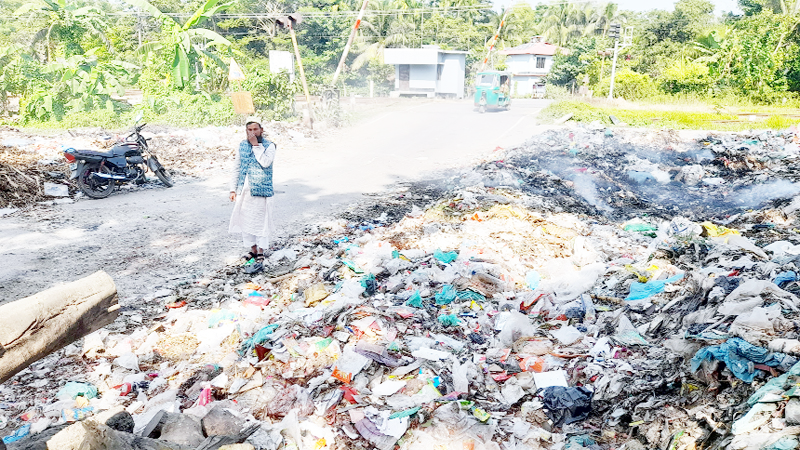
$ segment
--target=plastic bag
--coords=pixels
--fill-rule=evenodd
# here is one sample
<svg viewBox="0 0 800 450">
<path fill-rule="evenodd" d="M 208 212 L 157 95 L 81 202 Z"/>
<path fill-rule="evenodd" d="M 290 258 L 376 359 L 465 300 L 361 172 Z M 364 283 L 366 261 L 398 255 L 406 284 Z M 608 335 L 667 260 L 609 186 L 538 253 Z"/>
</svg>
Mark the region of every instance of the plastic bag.
<svg viewBox="0 0 800 450">
<path fill-rule="evenodd" d="M 673 283 L 681 280 L 685 275 L 681 273 L 665 280 L 651 280 L 645 283 L 635 282 L 631 284 L 630 292 L 626 300 L 630 301 L 646 299 L 664 291 L 666 283 Z"/>
<path fill-rule="evenodd" d="M 792 271 L 786 271 L 777 275 L 773 281 L 777 285 L 782 288 L 787 284 L 798 280 L 796 272 Z"/>
<path fill-rule="evenodd" d="M 730 371 L 738 378 L 748 383 L 752 382 L 758 372 L 753 368 L 753 363 L 764 364 L 771 367 L 785 366 L 788 370 L 788 366 L 797 362 L 796 358 L 780 353 L 771 353 L 766 349 L 755 346 L 739 338 L 732 338 L 722 344 L 701 349 L 691 360 L 691 371 L 696 372 L 704 360 L 718 360 L 724 362 Z"/>
<path fill-rule="evenodd" d="M 436 305 L 444 305 L 448 304 L 452 302 L 456 299 L 457 294 L 454 286 L 450 285 L 443 285 L 442 290 L 435 294 Z"/>
<path fill-rule="evenodd" d="M 76 382 L 67 382 L 58 392 L 56 396 L 59 400 L 74 399 L 79 396 L 82 396 L 88 399 L 91 399 L 97 397 L 98 391 L 94 386 L 88 383 Z"/>
<path fill-rule="evenodd" d="M 418 308 L 422 307 L 422 300 L 420 294 L 418 290 L 415 290 L 415 291 L 411 296 L 406 303 L 407 305 Z"/>
<path fill-rule="evenodd" d="M 564 345 L 570 345 L 576 342 L 582 338 L 583 334 L 576 328 L 572 326 L 563 326 L 556 330 L 551 330 L 550 334 L 557 339 Z"/>
<path fill-rule="evenodd" d="M 448 315 L 441 315 L 436 318 L 442 325 L 446 327 L 457 326 L 461 324 L 461 320 L 454 314 Z"/>
<path fill-rule="evenodd" d="M 536 325 L 532 324 L 529 317 L 516 311 L 506 311 L 497 315 L 495 321 L 495 330 L 499 331 L 497 338 L 500 344 L 504 347 L 508 348 L 520 338 L 528 336 L 534 336 L 539 328 Z"/>
<path fill-rule="evenodd" d="M 537 289 L 541 281 L 541 277 L 539 273 L 532 270 L 526 273 L 526 283 L 529 289 L 533 291 Z"/>
<path fill-rule="evenodd" d="M 253 351 L 256 345 L 261 345 L 270 339 L 270 335 L 279 327 L 279 324 L 272 324 L 263 327 L 249 338 L 243 341 L 238 352 L 242 355 L 246 355 Z"/>
<path fill-rule="evenodd" d="M 458 253 L 454 251 L 447 252 L 443 252 L 438 248 L 434 253 L 434 258 L 441 262 L 446 264 L 451 263 L 457 259 Z"/>
<path fill-rule="evenodd" d="M 18 441 L 22 439 L 27 436 L 30 432 L 31 424 L 25 424 L 10 435 L 3 437 L 2 440 L 4 444 L 10 444 Z"/>
<path fill-rule="evenodd" d="M 585 419 L 591 411 L 592 392 L 588 389 L 584 387 L 574 387 L 552 386 L 544 389 L 541 394 L 545 409 L 545 413 L 552 422 L 557 427 Z"/>
</svg>

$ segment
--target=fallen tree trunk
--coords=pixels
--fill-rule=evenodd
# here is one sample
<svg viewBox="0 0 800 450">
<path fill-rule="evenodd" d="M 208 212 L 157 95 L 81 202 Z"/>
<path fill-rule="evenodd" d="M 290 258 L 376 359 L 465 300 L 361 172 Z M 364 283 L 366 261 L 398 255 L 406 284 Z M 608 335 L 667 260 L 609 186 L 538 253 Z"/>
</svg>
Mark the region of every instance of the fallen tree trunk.
<svg viewBox="0 0 800 450">
<path fill-rule="evenodd" d="M 0 350 L 0 380 L 1 384 L 34 362 L 71 343 L 113 322 L 117 316 L 119 307 L 115 284 L 112 278 L 102 270 L 87 277 L 62 286 L 55 287 L 26 298 L 0 306 Z"/>
</svg>

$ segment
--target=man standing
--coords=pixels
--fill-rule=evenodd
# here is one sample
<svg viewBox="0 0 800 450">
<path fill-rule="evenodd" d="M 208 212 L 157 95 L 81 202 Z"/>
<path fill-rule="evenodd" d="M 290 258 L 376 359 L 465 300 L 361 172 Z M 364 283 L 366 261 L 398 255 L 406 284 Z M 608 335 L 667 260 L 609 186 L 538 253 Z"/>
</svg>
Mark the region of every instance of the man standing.
<svg viewBox="0 0 800 450">
<path fill-rule="evenodd" d="M 246 265 L 245 272 L 252 273 L 263 269 L 264 251 L 269 248 L 269 240 L 274 235 L 272 165 L 276 150 L 276 145 L 262 137 L 263 129 L 259 123 L 250 121 L 246 125 L 247 139 L 241 142 L 236 157 L 230 185 L 230 200 L 235 203 L 229 226 L 229 233 L 241 233 L 244 245 L 250 248 L 250 252 L 242 258 L 246 261 L 255 260 L 253 264 Z"/>
</svg>

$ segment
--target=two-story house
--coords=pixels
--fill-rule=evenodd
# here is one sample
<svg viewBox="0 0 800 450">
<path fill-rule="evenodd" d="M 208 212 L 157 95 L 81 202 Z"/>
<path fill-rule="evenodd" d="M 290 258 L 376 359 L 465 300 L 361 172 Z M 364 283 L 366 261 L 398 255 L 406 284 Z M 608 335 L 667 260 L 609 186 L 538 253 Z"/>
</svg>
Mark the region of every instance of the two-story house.
<svg viewBox="0 0 800 450">
<path fill-rule="evenodd" d="M 544 78 L 549 72 L 553 64 L 553 58 L 559 47 L 545 42 L 543 37 L 537 36 L 527 43 L 503 50 L 501 54 L 507 55 L 506 62 L 507 70 L 512 73 L 511 93 L 515 96 L 532 96 L 536 97 L 544 95 Z"/>
</svg>

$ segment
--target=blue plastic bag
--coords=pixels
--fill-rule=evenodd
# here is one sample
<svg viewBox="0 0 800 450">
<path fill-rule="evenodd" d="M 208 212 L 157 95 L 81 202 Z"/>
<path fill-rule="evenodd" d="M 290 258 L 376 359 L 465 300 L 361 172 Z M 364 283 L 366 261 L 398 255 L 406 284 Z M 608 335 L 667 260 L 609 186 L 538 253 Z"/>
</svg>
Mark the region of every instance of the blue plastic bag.
<svg viewBox="0 0 800 450">
<path fill-rule="evenodd" d="M 452 314 L 448 315 L 442 315 L 437 317 L 437 319 L 442 325 L 447 326 L 456 326 L 460 324 L 461 323 L 460 319 L 458 319 L 456 315 Z"/>
<path fill-rule="evenodd" d="M 9 444 L 18 441 L 27 436 L 30 432 L 31 424 L 26 424 L 20 428 L 10 435 L 3 437 L 2 440 L 4 444 Z"/>
<path fill-rule="evenodd" d="M 279 326 L 279 324 L 271 324 L 263 327 L 249 338 L 243 341 L 240 347 L 239 353 L 242 355 L 252 352 L 256 344 L 260 345 L 269 340 L 270 336 Z"/>
<path fill-rule="evenodd" d="M 536 290 L 541 282 L 541 276 L 535 271 L 532 270 L 526 273 L 526 282 L 530 290 Z"/>
<path fill-rule="evenodd" d="M 630 301 L 646 299 L 664 291 L 666 283 L 673 283 L 681 280 L 685 275 L 681 273 L 665 280 L 651 280 L 645 283 L 635 282 L 631 284 L 630 292 L 626 300 Z"/>
<path fill-rule="evenodd" d="M 782 288 L 787 284 L 791 282 L 797 281 L 797 274 L 793 271 L 787 271 L 781 273 L 777 275 L 773 281 L 775 284 Z"/>
<path fill-rule="evenodd" d="M 458 253 L 454 251 L 448 252 L 443 252 L 438 248 L 433 255 L 437 260 L 445 264 L 450 263 L 456 260 L 458 256 Z"/>
<path fill-rule="evenodd" d="M 456 295 L 459 300 L 466 300 L 485 301 L 486 297 L 481 294 L 474 291 L 468 290 L 463 291 L 458 291 Z"/>
<path fill-rule="evenodd" d="M 418 308 L 422 307 L 422 300 L 419 292 L 417 289 L 411 296 L 406 303 L 407 305 Z"/>
<path fill-rule="evenodd" d="M 436 305 L 444 305 L 449 304 L 456 299 L 457 293 L 454 286 L 450 285 L 443 285 L 442 290 L 435 294 Z"/>
<path fill-rule="evenodd" d="M 729 370 L 738 378 L 750 384 L 760 371 L 756 369 L 751 369 L 752 363 L 763 364 L 771 367 L 775 367 L 787 364 L 794 364 L 797 359 L 782 353 L 772 352 L 764 348 L 755 346 L 740 338 L 732 338 L 719 345 L 706 347 L 699 350 L 691 360 L 691 368 L 693 372 L 697 371 L 703 361 L 716 359 L 725 363 Z"/>
</svg>

